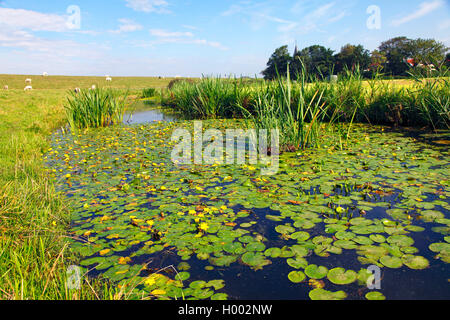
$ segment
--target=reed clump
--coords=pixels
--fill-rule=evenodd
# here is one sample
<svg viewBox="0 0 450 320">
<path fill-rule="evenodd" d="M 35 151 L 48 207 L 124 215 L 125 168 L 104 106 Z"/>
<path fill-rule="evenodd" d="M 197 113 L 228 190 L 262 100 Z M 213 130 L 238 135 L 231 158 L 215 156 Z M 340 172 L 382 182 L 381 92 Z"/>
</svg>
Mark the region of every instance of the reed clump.
<svg viewBox="0 0 450 320">
<path fill-rule="evenodd" d="M 97 89 L 82 90 L 79 92 L 70 92 L 65 107 L 66 114 L 68 122 L 72 130 L 90 128 L 105 127 L 122 123 L 126 110 L 127 100 L 127 96 L 108 88 L 99 88 Z"/>
</svg>

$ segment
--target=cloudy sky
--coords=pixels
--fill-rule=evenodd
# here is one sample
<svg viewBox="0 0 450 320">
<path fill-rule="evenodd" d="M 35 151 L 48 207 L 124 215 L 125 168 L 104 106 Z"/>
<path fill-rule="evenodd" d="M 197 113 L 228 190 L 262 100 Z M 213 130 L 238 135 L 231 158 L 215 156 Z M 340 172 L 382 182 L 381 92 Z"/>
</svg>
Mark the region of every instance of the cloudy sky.
<svg viewBox="0 0 450 320">
<path fill-rule="evenodd" d="M 57 0 L 0 0 L 0 73 L 27 74 L 40 74 L 45 71 L 51 74 L 66 75 L 159 76 L 179 76 L 224 75 L 232 74 L 254 76 L 263 70 L 270 55 L 279 46 L 288 44 L 292 52 L 296 40 L 300 48 L 315 44 L 320 44 L 337 51 L 346 43 L 361 44 L 373 51 L 381 41 L 397 36 L 406 36 L 412 38 L 435 38 L 450 47 L 450 0 L 297 0 L 236 1 L 232 0 L 210 1 L 196 0 Z"/>
</svg>

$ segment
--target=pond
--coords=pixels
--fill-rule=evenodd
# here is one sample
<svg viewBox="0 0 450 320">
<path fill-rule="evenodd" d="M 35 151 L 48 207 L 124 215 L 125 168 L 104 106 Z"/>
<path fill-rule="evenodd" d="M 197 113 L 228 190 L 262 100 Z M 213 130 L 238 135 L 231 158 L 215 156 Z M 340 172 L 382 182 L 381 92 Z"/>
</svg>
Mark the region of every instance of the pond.
<svg viewBox="0 0 450 320">
<path fill-rule="evenodd" d="M 47 163 L 59 189 L 71 200 L 73 241 L 72 248 L 81 256 L 81 264 L 91 277 L 102 275 L 124 286 L 137 295 L 142 292 L 156 299 L 266 299 L 270 300 L 329 299 L 450 299 L 449 274 L 450 251 L 449 150 L 445 144 L 432 145 L 414 136 L 400 132 L 390 132 L 378 127 L 356 126 L 348 147 L 342 150 L 325 145 L 318 149 L 280 155 L 280 171 L 274 176 L 261 176 L 260 165 L 174 165 L 171 160 L 172 132 L 181 127 L 192 130 L 192 121 L 175 121 L 158 111 L 149 111 L 144 115 L 134 115 L 135 124 L 95 130 L 83 135 L 75 136 L 56 133 L 53 137 L 53 146 L 46 156 Z M 202 126 L 221 129 L 243 127 L 238 120 L 207 120 Z M 369 267 L 380 270 L 380 288 L 368 289 Z M 448 133 L 432 137 L 439 142 Z"/>
</svg>

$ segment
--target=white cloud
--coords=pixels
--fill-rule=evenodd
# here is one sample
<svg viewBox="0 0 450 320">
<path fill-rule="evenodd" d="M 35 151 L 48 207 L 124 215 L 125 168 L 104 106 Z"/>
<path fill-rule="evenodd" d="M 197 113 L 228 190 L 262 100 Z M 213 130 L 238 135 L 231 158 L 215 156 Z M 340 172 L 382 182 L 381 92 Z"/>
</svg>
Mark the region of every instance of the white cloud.
<svg viewBox="0 0 450 320">
<path fill-rule="evenodd" d="M 254 30 L 259 30 L 266 25 L 267 22 L 274 22 L 280 24 L 284 26 L 288 25 L 292 25 L 295 23 L 293 21 L 289 21 L 285 19 L 279 18 L 271 14 L 272 9 L 268 7 L 265 3 L 259 3 L 243 2 L 239 5 L 231 5 L 229 9 L 222 13 L 221 15 L 226 17 L 236 15 L 243 15 L 246 19 L 250 26 Z"/>
<path fill-rule="evenodd" d="M 156 37 L 161 38 L 165 38 L 184 37 L 193 37 L 194 35 L 190 32 L 172 32 L 160 29 L 151 29 L 150 32 L 150 34 Z"/>
<path fill-rule="evenodd" d="M 14 31 L 0 30 L 0 47 L 12 48 L 24 50 L 28 52 L 36 54 L 37 53 L 44 54 L 48 57 L 78 57 L 92 57 L 95 55 L 89 53 L 93 49 L 87 44 L 81 44 L 71 40 L 53 40 L 39 38 L 28 32 L 19 30 Z M 97 46 L 98 49 L 101 46 Z"/>
<path fill-rule="evenodd" d="M 348 15 L 348 10 L 344 8 L 337 8 L 335 2 L 330 2 L 319 7 L 303 15 L 300 22 L 298 22 L 283 26 L 279 27 L 278 30 L 283 33 L 305 34 L 314 31 L 319 31 L 321 27 L 338 22 Z"/>
<path fill-rule="evenodd" d="M 3 29 L 5 28 L 18 30 L 23 29 L 28 29 L 34 31 L 48 31 L 59 32 L 70 31 L 66 24 L 67 22 L 67 16 L 52 14 L 46 14 L 28 10 L 20 9 L 0 8 L 0 28 Z"/>
<path fill-rule="evenodd" d="M 199 30 L 199 28 L 194 26 L 188 25 L 182 25 L 183 28 L 193 30 Z"/>
<path fill-rule="evenodd" d="M 204 39 L 195 39 L 193 33 L 189 32 L 174 32 L 161 29 L 151 29 L 150 34 L 158 39 L 149 43 L 138 43 L 137 46 L 145 47 L 148 46 L 153 46 L 159 44 L 170 43 L 183 44 L 187 44 L 204 45 L 216 48 L 223 50 L 227 50 L 229 49 L 221 44 L 221 43 L 213 41 L 209 41 Z"/>
<path fill-rule="evenodd" d="M 418 9 L 414 12 L 404 17 L 394 21 L 392 23 L 393 26 L 399 26 L 422 17 L 436 10 L 446 4 L 443 0 L 434 0 L 436 1 L 429 2 L 425 2 L 421 3 Z"/>
<path fill-rule="evenodd" d="M 143 29 L 142 25 L 139 24 L 134 22 L 133 20 L 125 19 L 119 19 L 120 26 L 119 27 L 117 30 L 112 30 L 109 32 L 113 33 L 118 34 L 125 32 L 131 32 L 138 31 Z"/>
<path fill-rule="evenodd" d="M 166 8 L 170 5 L 167 1 L 163 0 L 126 0 L 127 3 L 126 6 L 131 8 L 136 11 L 144 12 L 151 13 L 149 12 L 162 13 L 170 13 L 170 11 Z"/>
</svg>

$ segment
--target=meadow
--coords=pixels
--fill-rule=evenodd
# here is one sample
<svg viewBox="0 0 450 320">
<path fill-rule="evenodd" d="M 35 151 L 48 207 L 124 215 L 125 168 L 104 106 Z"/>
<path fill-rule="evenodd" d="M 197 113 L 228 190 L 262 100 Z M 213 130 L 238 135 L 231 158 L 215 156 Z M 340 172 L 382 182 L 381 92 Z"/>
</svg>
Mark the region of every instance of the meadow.
<svg viewBox="0 0 450 320">
<path fill-rule="evenodd" d="M 113 83 L 105 83 L 104 78 L 72 77 L 0 76 L 0 86 L 8 84 L 10 90 L 0 92 L 0 137 L 1 141 L 0 202 L 1 235 L 0 262 L 0 296 L 5 299 L 361 299 L 446 298 L 449 252 L 449 181 L 448 166 L 449 82 L 447 76 L 425 80 L 365 81 L 356 74 L 349 74 L 336 83 L 283 79 L 271 82 L 213 78 L 172 83 L 170 91 L 165 89 L 173 79 L 141 78 L 113 78 Z M 259 165 L 230 165 L 176 166 L 170 161 L 171 133 L 177 126 L 192 130 L 192 119 L 203 119 L 206 128 L 279 128 L 283 153 L 280 158 L 280 173 L 267 177 L 259 175 Z M 127 126 L 121 124 L 124 113 L 132 101 L 146 97 L 180 113 L 181 120 Z M 80 265 L 86 276 L 79 291 L 67 288 L 67 266 Z M 368 290 L 366 284 L 370 265 L 383 269 L 383 290 Z M 26 77 L 33 78 L 33 92 L 23 92 Z M 103 121 L 112 108 L 122 115 L 112 120 Z M 403 129 L 391 130 L 402 125 L 415 126 L 413 134 Z M 76 87 L 82 88 L 81 94 L 68 93 Z M 400 278 L 403 290 L 396 289 Z M 93 83 L 100 89 L 89 91 Z"/>
</svg>

